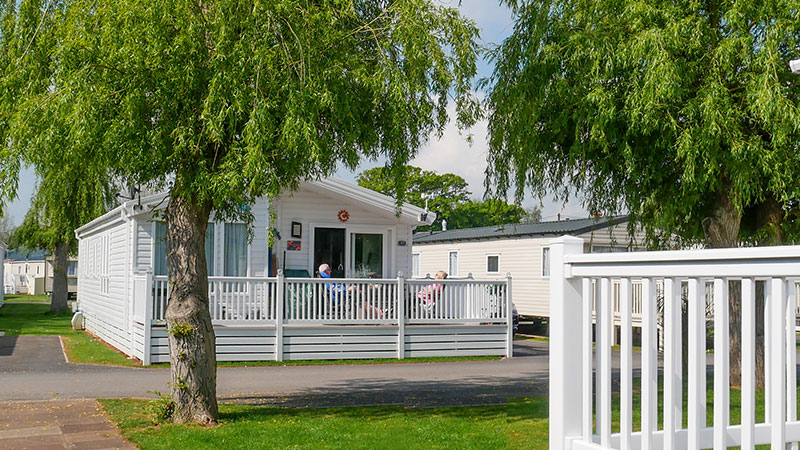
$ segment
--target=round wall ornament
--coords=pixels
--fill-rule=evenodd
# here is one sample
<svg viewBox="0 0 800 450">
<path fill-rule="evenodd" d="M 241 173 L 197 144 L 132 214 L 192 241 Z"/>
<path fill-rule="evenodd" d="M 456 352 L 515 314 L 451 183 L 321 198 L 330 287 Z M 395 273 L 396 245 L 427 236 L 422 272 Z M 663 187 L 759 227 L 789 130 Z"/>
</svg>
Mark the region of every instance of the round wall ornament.
<svg viewBox="0 0 800 450">
<path fill-rule="evenodd" d="M 346 222 L 350 219 L 350 215 L 348 211 L 343 209 L 338 212 L 338 220 L 342 222 Z"/>
</svg>

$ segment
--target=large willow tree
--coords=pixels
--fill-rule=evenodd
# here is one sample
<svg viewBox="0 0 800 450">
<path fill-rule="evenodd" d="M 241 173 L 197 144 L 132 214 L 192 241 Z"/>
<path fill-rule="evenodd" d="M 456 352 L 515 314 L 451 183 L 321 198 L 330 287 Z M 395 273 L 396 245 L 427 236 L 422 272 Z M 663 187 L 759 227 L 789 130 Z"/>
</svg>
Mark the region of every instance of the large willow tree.
<svg viewBox="0 0 800 450">
<path fill-rule="evenodd" d="M 340 165 L 355 168 L 361 159 L 385 156 L 398 179 L 403 167 L 431 132 L 441 132 L 446 123 L 448 100 L 454 99 L 460 126 L 471 123 L 478 112 L 470 89 L 475 70 L 477 29 L 454 10 L 427 0 L 178 0 L 174 1 L 130 0 L 99 2 L 93 0 L 22 0 L 21 9 L 34 5 L 42 21 L 26 21 L 18 34 L 23 41 L 48 40 L 49 69 L 43 79 L 35 74 L 17 84 L 24 91 L 29 81 L 46 87 L 32 94 L 43 116 L 68 121 L 76 139 L 84 136 L 99 144 L 87 161 L 101 161 L 133 183 L 163 183 L 169 187 L 169 202 L 165 214 L 167 230 L 167 268 L 171 292 L 166 316 L 169 334 L 175 421 L 213 423 L 217 421 L 215 341 L 208 308 L 204 231 L 212 209 L 222 216 L 248 217 L 247 203 L 297 186 L 300 180 L 328 176 Z M 26 145 L 47 125 L 29 127 L 23 116 L 28 110 L 17 100 L 2 119 L 5 146 Z M 21 70 L 28 66 L 28 57 L 12 60 Z M 7 180 L 15 178 L 15 166 L 5 167 Z M 5 11 L 15 9 L 13 0 Z"/>
<path fill-rule="evenodd" d="M 490 148 L 488 175 L 500 193 L 513 189 L 518 195 L 528 190 L 540 195 L 554 193 L 563 198 L 575 193 L 583 197 L 589 210 L 611 214 L 627 210 L 656 244 L 667 242 L 674 236 L 715 247 L 788 242 L 797 240 L 800 191 L 800 79 L 789 72 L 788 60 L 800 56 L 800 6 L 793 0 L 688 1 L 648 0 L 508 0 L 516 20 L 513 33 L 491 54 L 497 66 L 489 80 Z M 732 297 L 732 353 L 739 353 L 740 300 Z M 731 358 L 733 383 L 738 383 L 738 358 Z"/>
</svg>

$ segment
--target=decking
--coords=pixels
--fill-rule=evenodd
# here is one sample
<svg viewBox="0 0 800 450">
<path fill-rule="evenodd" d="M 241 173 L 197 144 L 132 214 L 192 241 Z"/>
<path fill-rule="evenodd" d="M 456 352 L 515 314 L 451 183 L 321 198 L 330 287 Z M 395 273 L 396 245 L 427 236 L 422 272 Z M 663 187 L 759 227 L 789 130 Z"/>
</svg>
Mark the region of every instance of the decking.
<svg viewBox="0 0 800 450">
<path fill-rule="evenodd" d="M 457 280 L 405 279 L 329 279 L 287 278 L 280 275 L 269 278 L 232 277 L 209 277 L 209 307 L 216 336 L 217 360 L 224 361 L 398 358 L 438 356 L 511 355 L 513 332 L 510 278 L 487 280 L 462 279 Z M 168 339 L 164 317 L 170 292 L 167 277 L 157 277 L 146 272 L 133 275 L 134 311 L 131 349 L 146 364 L 169 361 Z"/>
</svg>

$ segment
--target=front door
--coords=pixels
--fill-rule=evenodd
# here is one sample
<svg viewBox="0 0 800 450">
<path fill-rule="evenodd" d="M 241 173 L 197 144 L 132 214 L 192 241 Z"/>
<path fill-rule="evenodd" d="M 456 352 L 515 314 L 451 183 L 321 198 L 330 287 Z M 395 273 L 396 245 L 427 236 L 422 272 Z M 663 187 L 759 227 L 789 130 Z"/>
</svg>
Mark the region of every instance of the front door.
<svg viewBox="0 0 800 450">
<path fill-rule="evenodd" d="M 344 278 L 346 261 L 345 250 L 345 228 L 314 228 L 314 262 L 313 269 L 315 272 L 315 276 L 319 276 L 316 272 L 321 264 L 325 263 L 329 264 L 332 270 L 332 277 L 337 278 Z"/>
</svg>

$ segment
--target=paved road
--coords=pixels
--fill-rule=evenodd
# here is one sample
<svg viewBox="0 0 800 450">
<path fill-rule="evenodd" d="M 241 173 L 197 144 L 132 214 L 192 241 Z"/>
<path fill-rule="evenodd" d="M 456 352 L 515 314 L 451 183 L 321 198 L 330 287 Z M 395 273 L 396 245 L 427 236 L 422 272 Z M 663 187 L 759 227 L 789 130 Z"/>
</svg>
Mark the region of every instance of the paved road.
<svg viewBox="0 0 800 450">
<path fill-rule="evenodd" d="M 419 406 L 481 404 L 503 404 L 507 398 L 540 395 L 546 392 L 547 372 L 547 344 L 533 341 L 516 341 L 515 358 L 496 361 L 464 361 L 460 362 L 309 366 L 280 366 L 220 368 L 218 372 L 218 394 L 222 399 L 239 402 L 293 406 L 317 406 L 387 404 Z M 0 400 L 35 400 L 59 398 L 153 397 L 152 391 L 168 391 L 169 371 L 165 369 L 114 367 L 65 363 L 58 337 L 0 337 Z"/>
</svg>

